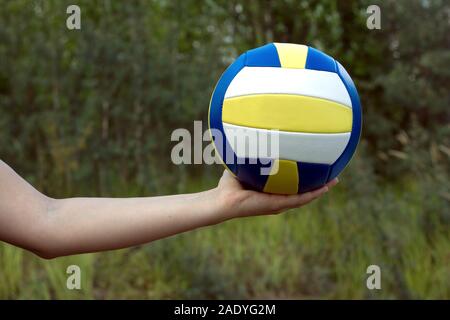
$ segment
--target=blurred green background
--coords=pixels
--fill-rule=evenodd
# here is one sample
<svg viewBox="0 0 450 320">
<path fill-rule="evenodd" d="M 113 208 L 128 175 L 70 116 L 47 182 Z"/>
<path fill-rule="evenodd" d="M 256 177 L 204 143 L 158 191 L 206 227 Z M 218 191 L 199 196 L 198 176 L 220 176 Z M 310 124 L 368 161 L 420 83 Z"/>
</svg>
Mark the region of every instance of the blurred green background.
<svg viewBox="0 0 450 320">
<path fill-rule="evenodd" d="M 339 185 L 329 194 L 312 205 L 277 216 L 242 219 L 199 230 L 131 249 L 61 258 L 47 261 L 5 244 L 0 244 L 0 298 L 99 298 L 359 298 L 450 298 L 450 192 L 449 187 L 450 121 L 450 5 L 445 0 L 377 1 L 238 1 L 234 0 L 184 1 L 58 1 L 0 0 L 0 157 L 41 191 L 53 197 L 94 196 L 147 196 L 183 192 L 194 192 L 215 186 L 222 171 L 222 166 L 193 165 L 175 166 L 170 162 L 170 133 L 176 128 L 193 129 L 193 120 L 206 120 L 209 101 L 215 83 L 228 64 L 242 52 L 271 41 L 309 44 L 337 58 L 346 67 L 358 87 L 363 107 L 363 134 L 357 153 L 343 174 Z M 82 291 L 66 290 L 66 267 L 75 263 L 82 268 Z M 372 264 L 380 265 L 382 272 L 382 290 L 366 289 L 366 268 Z M 81 31 L 68 31 L 66 25 L 68 4 L 78 4 L 81 8 Z M 381 30 L 368 30 L 366 9 L 372 3 L 381 7 Z"/>
</svg>

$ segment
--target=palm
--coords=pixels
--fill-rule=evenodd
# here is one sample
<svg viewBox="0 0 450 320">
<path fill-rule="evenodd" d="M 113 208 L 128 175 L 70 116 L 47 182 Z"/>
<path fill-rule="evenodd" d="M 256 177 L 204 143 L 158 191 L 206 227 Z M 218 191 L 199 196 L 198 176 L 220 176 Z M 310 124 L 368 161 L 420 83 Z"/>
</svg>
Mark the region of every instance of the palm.
<svg viewBox="0 0 450 320">
<path fill-rule="evenodd" d="M 316 190 L 302 194 L 290 195 L 278 195 L 265 193 L 244 189 L 237 179 L 235 179 L 226 169 L 223 175 L 219 182 L 218 188 L 224 196 L 227 207 L 233 211 L 232 215 L 239 216 L 246 216 L 278 213 L 288 209 L 299 207 L 308 203 L 325 193 L 332 187 L 338 183 L 338 178 L 331 181 L 325 186 Z"/>
</svg>

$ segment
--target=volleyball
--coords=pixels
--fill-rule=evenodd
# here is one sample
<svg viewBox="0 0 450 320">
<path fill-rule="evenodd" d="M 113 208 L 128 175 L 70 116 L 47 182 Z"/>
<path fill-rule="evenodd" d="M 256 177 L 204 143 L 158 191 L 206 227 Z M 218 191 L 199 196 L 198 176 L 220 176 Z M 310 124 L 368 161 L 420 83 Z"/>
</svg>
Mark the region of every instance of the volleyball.
<svg viewBox="0 0 450 320">
<path fill-rule="evenodd" d="M 259 191 L 278 194 L 291 194 L 302 193 L 316 189 L 338 176 L 349 162 L 355 151 L 359 141 L 362 117 L 360 101 L 356 88 L 350 76 L 341 64 L 333 58 L 317 49 L 304 45 L 285 43 L 271 43 L 242 54 L 228 67 L 219 80 L 213 92 L 209 108 L 209 127 L 216 149 L 217 154 L 226 167 L 241 183 L 250 188 Z M 265 134 L 269 141 L 276 141 L 277 147 L 276 156 L 261 153 L 261 143 L 254 149 L 246 138 Z M 224 138 L 220 145 L 214 132 L 220 132 Z M 246 136 L 242 147 L 238 147 L 239 136 Z"/>
</svg>

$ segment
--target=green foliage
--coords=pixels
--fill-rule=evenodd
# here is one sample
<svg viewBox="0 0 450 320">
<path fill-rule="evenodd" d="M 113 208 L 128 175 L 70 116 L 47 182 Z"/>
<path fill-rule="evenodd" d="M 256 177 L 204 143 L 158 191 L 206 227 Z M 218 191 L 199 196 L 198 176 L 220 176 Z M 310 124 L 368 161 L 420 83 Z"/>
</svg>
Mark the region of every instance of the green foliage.
<svg viewBox="0 0 450 320">
<path fill-rule="evenodd" d="M 450 244 L 449 184 L 450 134 L 449 119 L 449 6 L 446 0 L 356 1 L 230 1 L 220 0 L 198 1 L 76 1 L 82 9 L 82 31 L 68 31 L 65 25 L 66 7 L 74 1 L 38 0 L 0 1 L 0 157 L 40 190 L 54 197 L 85 195 L 133 196 L 177 192 L 194 192 L 214 185 L 222 167 L 176 166 L 170 163 L 171 131 L 180 127 L 191 129 L 193 120 L 206 120 L 210 95 L 221 72 L 241 52 L 270 41 L 304 43 L 321 49 L 338 59 L 353 77 L 360 93 L 364 119 L 362 140 L 357 155 L 345 172 L 340 186 L 326 198 L 313 205 L 283 216 L 246 219 L 163 240 L 141 248 L 44 261 L 4 244 L 0 245 L 0 298 L 369 298 L 450 298 L 449 264 Z M 85 272 L 82 292 L 65 290 L 66 267 L 70 264 L 79 264 Z M 365 268 L 374 262 L 383 269 L 383 288 L 380 292 L 365 289 Z M 381 6 L 382 30 L 367 30 L 365 9 L 372 3 Z"/>
<path fill-rule="evenodd" d="M 172 130 L 178 127 L 190 127 L 194 119 L 206 120 L 209 97 L 217 78 L 228 63 L 242 51 L 272 41 L 307 43 L 333 55 L 349 69 L 359 89 L 364 111 L 364 126 L 363 139 L 368 141 L 369 153 L 377 158 L 373 164 L 378 174 L 390 179 L 397 173 L 405 174 L 391 150 L 403 152 L 403 148 L 394 137 L 398 134 L 412 129 L 413 119 L 430 134 L 437 144 L 448 145 L 449 102 L 448 87 L 450 80 L 447 66 L 450 55 L 448 44 L 448 4 L 444 1 L 380 1 L 382 13 L 382 30 L 369 31 L 365 26 L 367 1 L 293 1 L 240 3 L 235 1 L 137 1 L 133 4 L 116 1 L 79 1 L 82 11 L 82 31 L 68 31 L 65 27 L 67 1 L 42 1 L 4 2 L 0 15 L 0 91 L 1 131 L 2 157 L 41 189 L 55 196 L 73 195 L 81 190 L 100 195 L 117 193 L 112 183 L 118 179 L 123 185 L 132 182 L 139 194 L 167 191 L 167 186 L 179 187 L 177 176 L 200 172 L 199 168 L 174 168 L 168 160 L 171 144 L 169 137 Z M 159 175 L 159 169 L 174 171 L 175 175 Z"/>
<path fill-rule="evenodd" d="M 376 182 L 373 175 L 366 175 L 364 158 L 357 157 L 342 178 L 342 184 L 322 199 L 309 206 L 277 216 L 253 218 L 238 220 L 180 235 L 137 248 L 44 261 L 4 244 L 0 246 L 0 273 L 6 281 L 0 282 L 0 298 L 86 298 L 109 299 L 114 298 L 135 299 L 176 298 L 192 299 L 255 298 L 349 298 L 353 299 L 396 298 L 450 298 L 449 242 L 450 236 L 449 203 L 444 197 L 421 188 L 431 182 L 434 187 L 439 183 L 432 178 L 429 182 L 422 181 L 427 177 L 419 177 L 415 182 L 394 186 L 384 186 Z M 83 271 L 82 291 L 65 289 L 66 269 L 69 264 L 78 264 Z M 371 291 L 366 288 L 366 267 L 372 264 L 380 265 L 382 272 L 382 289 Z M 358 182 L 354 186 L 350 188 L 350 182 Z"/>
</svg>

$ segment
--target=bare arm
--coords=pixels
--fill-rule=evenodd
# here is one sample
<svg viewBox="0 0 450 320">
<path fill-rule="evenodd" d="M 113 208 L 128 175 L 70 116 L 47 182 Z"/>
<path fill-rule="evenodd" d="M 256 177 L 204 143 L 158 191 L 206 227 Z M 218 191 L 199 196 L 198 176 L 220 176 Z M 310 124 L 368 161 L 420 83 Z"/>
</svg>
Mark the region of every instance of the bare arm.
<svg viewBox="0 0 450 320">
<path fill-rule="evenodd" d="M 265 194 L 243 189 L 239 183 L 226 171 L 216 188 L 198 193 L 156 197 L 128 198 L 82 198 L 52 199 L 39 192 L 7 166 L 4 162 L 0 161 L 0 239 L 33 252 L 45 258 L 128 247 L 149 242 L 203 226 L 213 225 L 232 218 L 262 214 L 272 214 L 303 205 L 320 196 L 337 183 L 335 179 L 325 187 L 305 194 L 288 196 Z"/>
</svg>

